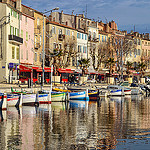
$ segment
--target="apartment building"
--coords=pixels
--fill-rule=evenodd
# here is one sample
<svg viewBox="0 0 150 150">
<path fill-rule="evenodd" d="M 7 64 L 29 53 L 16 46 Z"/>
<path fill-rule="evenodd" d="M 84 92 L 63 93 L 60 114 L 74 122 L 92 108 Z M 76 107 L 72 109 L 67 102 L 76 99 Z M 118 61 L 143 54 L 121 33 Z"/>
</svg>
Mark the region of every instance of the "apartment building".
<svg viewBox="0 0 150 150">
<path fill-rule="evenodd" d="M 59 65 L 56 67 L 61 68 L 59 67 L 68 68 L 75 68 L 77 63 L 76 61 L 77 55 L 77 30 L 73 28 L 66 25 L 61 24 L 53 21 L 48 21 L 47 19 L 46 26 L 46 30 L 47 34 L 46 39 L 46 54 L 47 60 L 46 58 L 47 64 L 47 66 L 50 66 L 52 64 Z"/>
<path fill-rule="evenodd" d="M 1 47 L 0 53 L 1 51 L 0 58 L 0 70 L 1 72 L 0 81 L 5 81 L 9 82 L 13 79 L 17 79 L 18 77 L 18 66 L 20 62 L 19 58 L 20 50 L 20 45 L 24 44 L 23 43 L 23 38 L 20 37 L 20 19 L 22 15 L 21 11 L 20 13 L 21 7 L 21 1 L 17 1 L 15 5 L 14 2 L 11 1 L 12 5 L 8 4 L 4 2 L 0 2 L 0 16 L 1 20 L 3 18 L 0 23 L 0 25 L 2 25 L 0 29 L 2 34 L 1 34 L 2 36 L 0 38 L 0 49 Z M 12 6 L 14 5 L 15 7 Z"/>
</svg>

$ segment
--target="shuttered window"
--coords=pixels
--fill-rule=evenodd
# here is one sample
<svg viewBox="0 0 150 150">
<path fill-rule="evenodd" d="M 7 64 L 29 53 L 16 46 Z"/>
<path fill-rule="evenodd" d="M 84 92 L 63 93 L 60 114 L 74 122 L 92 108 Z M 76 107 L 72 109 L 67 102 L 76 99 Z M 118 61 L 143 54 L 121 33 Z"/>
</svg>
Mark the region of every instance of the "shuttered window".
<svg viewBox="0 0 150 150">
<path fill-rule="evenodd" d="M 12 47 L 12 59 L 15 59 L 15 47 Z"/>
<path fill-rule="evenodd" d="M 19 48 L 17 48 L 16 53 L 17 60 L 19 60 Z"/>
</svg>

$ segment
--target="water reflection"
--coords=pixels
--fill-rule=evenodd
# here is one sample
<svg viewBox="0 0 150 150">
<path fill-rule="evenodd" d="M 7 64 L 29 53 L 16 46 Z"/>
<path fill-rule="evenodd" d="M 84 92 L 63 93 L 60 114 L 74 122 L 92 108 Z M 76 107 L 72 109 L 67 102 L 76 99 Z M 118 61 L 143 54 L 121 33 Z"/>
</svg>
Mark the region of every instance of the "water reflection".
<svg viewBox="0 0 150 150">
<path fill-rule="evenodd" d="M 97 102 L 70 101 L 69 103 L 59 102 L 54 102 L 49 105 L 43 104 L 38 107 L 32 107 L 24 106 L 21 108 L 10 107 L 7 111 L 0 111 L 0 149 L 33 149 L 37 150 L 42 149 L 131 149 L 136 148 L 141 150 L 143 145 L 145 150 L 149 148 L 150 144 L 150 111 L 149 107 L 150 99 L 148 98 L 137 96 L 126 96 L 124 97 L 112 97 L 106 99 L 102 98 Z"/>
</svg>

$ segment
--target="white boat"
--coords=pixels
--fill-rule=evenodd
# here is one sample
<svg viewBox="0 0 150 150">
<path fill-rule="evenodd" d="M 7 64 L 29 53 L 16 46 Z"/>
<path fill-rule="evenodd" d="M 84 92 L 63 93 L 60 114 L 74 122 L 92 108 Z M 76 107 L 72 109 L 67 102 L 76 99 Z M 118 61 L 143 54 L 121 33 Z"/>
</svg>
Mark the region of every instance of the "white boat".
<svg viewBox="0 0 150 150">
<path fill-rule="evenodd" d="M 22 95 L 22 105 L 33 105 L 38 104 L 36 97 L 36 94 L 24 94 L 26 95 Z"/>
<path fill-rule="evenodd" d="M 127 95 L 131 95 L 131 89 L 126 87 L 124 87 L 124 94 Z"/>
<path fill-rule="evenodd" d="M 36 100 L 40 103 L 38 104 L 51 104 L 51 101 L 49 101 L 49 94 L 37 94 L 37 96 L 38 100 Z"/>
<path fill-rule="evenodd" d="M 7 94 L 7 106 L 19 106 L 20 104 L 20 99 L 18 94 Z"/>
<path fill-rule="evenodd" d="M 87 92 L 85 91 L 81 92 L 72 92 L 68 93 L 68 99 L 71 100 L 82 100 L 80 101 L 85 100 L 89 101 L 88 90 Z"/>
<path fill-rule="evenodd" d="M 124 92 L 124 87 L 116 85 L 110 85 L 106 88 L 109 90 L 108 95 L 109 96 L 121 96 L 125 95 Z"/>
</svg>

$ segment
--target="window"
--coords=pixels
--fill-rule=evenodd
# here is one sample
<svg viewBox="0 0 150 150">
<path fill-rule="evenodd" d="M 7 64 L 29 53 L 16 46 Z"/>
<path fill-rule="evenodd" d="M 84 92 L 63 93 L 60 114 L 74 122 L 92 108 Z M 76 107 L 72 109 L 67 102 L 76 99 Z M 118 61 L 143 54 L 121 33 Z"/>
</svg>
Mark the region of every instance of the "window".
<svg viewBox="0 0 150 150">
<path fill-rule="evenodd" d="M 103 35 L 102 37 L 102 42 L 104 42 Z"/>
<path fill-rule="evenodd" d="M 52 26 L 52 33 L 56 34 L 54 33 L 56 33 L 55 29 L 56 30 L 54 26 Z"/>
<path fill-rule="evenodd" d="M 35 53 L 35 63 L 37 60 L 37 53 Z"/>
<path fill-rule="evenodd" d="M 28 50 L 26 50 L 26 60 L 28 60 Z"/>
<path fill-rule="evenodd" d="M 10 35 L 14 35 L 14 27 L 10 26 Z"/>
<path fill-rule="evenodd" d="M 23 30 L 21 30 L 21 38 L 23 38 Z"/>
<path fill-rule="evenodd" d="M 85 35 L 85 40 L 87 40 L 87 35 Z"/>
<path fill-rule="evenodd" d="M 77 33 L 77 38 L 79 38 L 79 33 Z"/>
<path fill-rule="evenodd" d="M 18 61 L 19 59 L 19 48 L 17 48 L 16 53 L 16 57 Z"/>
<path fill-rule="evenodd" d="M 106 35 L 105 37 L 105 43 L 106 41 Z"/>
<path fill-rule="evenodd" d="M 81 47 L 82 46 L 78 45 L 78 52 L 81 52 Z"/>
<path fill-rule="evenodd" d="M 63 48 L 62 47 L 61 43 L 60 45 L 59 43 L 59 49 Z"/>
<path fill-rule="evenodd" d="M 26 41 L 28 41 L 28 32 L 26 32 Z"/>
<path fill-rule="evenodd" d="M 59 34 L 62 35 L 62 29 L 59 29 Z"/>
<path fill-rule="evenodd" d="M 99 36 L 99 42 L 100 40 L 100 34 Z"/>
<path fill-rule="evenodd" d="M 15 47 L 12 47 L 12 59 L 15 59 Z"/>
<path fill-rule="evenodd" d="M 72 36 L 74 36 L 74 32 L 72 30 Z"/>
<path fill-rule="evenodd" d="M 82 34 L 82 39 L 84 39 L 84 34 Z"/>
<path fill-rule="evenodd" d="M 23 59 L 23 49 L 21 49 L 21 59 Z"/>
<path fill-rule="evenodd" d="M 85 45 L 83 48 L 83 53 L 87 53 L 87 47 Z"/>
<path fill-rule="evenodd" d="M 37 18 L 37 26 L 41 25 L 40 24 L 40 20 L 41 19 Z"/>
<path fill-rule="evenodd" d="M 27 17 L 25 17 L 25 21 L 27 24 Z"/>
<path fill-rule="evenodd" d="M 140 55 L 140 49 L 138 49 L 138 54 L 136 55 Z"/>
</svg>

